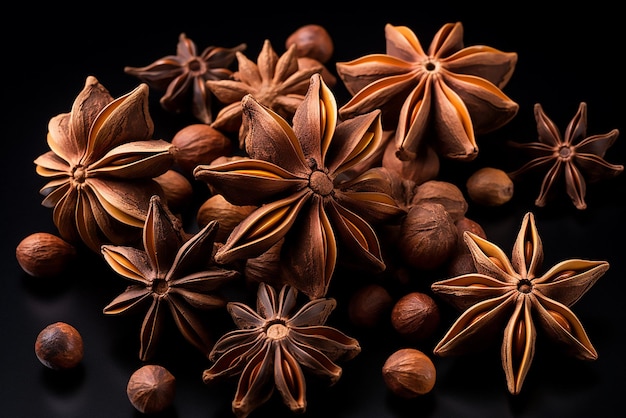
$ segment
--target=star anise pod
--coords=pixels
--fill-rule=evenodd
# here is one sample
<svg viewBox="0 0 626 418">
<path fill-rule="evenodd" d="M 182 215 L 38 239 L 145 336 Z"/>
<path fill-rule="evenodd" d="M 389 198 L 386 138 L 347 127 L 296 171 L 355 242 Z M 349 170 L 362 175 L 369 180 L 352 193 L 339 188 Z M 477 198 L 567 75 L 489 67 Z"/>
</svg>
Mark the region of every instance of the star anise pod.
<svg viewBox="0 0 626 418">
<path fill-rule="evenodd" d="M 273 110 L 286 120 L 290 121 L 295 111 L 302 101 L 308 89 L 311 74 L 322 72 L 322 65 L 301 69 L 298 63 L 297 46 L 293 43 L 280 58 L 273 48 L 269 40 L 265 40 L 256 64 L 249 59 L 241 52 L 237 52 L 238 68 L 235 79 L 227 80 L 209 80 L 205 83 L 209 89 L 221 102 L 227 104 L 219 112 L 212 124 L 214 128 L 225 131 L 239 132 L 239 142 L 241 150 L 246 149 L 244 144 L 246 133 L 242 128 L 242 111 L 241 100 L 245 95 L 250 94 L 261 104 Z"/>
<path fill-rule="evenodd" d="M 184 338 L 206 355 L 212 347 L 212 340 L 201 319 L 194 311 L 220 308 L 226 306 L 226 300 L 216 292 L 226 282 L 239 277 L 238 271 L 223 268 L 215 264 L 212 256 L 214 252 L 214 239 L 219 226 L 217 221 L 212 221 L 188 239 L 178 219 L 163 205 L 159 196 L 153 196 L 150 200 L 150 207 L 143 231 L 143 250 L 132 247 L 106 245 L 102 246 L 102 253 L 109 266 L 117 273 L 133 282 L 127 289 L 104 308 L 103 313 L 111 315 L 125 313 L 143 306 L 148 307 L 141 329 L 139 358 L 143 361 L 150 359 L 154 354 L 164 322 L 164 315 L 169 311 Z"/>
<path fill-rule="evenodd" d="M 175 113 L 181 113 L 190 110 L 193 116 L 202 122 L 208 124 L 213 121 L 213 98 L 205 83 L 209 80 L 221 80 L 230 78 L 234 72 L 228 68 L 235 59 L 235 52 L 246 50 L 247 45 L 242 43 L 235 47 L 229 48 L 210 46 L 206 48 L 198 56 L 196 44 L 182 32 L 178 40 L 176 55 L 168 55 L 160 58 L 145 67 L 134 67 L 128 66 L 124 68 L 125 73 L 135 76 L 157 90 L 165 92 L 160 101 L 161 106 L 167 111 Z"/>
<path fill-rule="evenodd" d="M 168 141 L 151 139 L 154 127 L 148 108 L 148 85 L 142 84 L 124 96 L 114 99 L 95 77 L 88 76 L 84 87 L 75 100 L 70 113 L 64 113 L 52 118 L 49 123 L 47 141 L 51 150 L 35 159 L 36 173 L 51 180 L 40 191 L 45 196 L 42 205 L 53 208 L 53 220 L 63 238 L 72 242 L 82 241 L 92 250 L 99 254 L 103 243 L 129 244 L 139 240 L 151 196 L 164 193 L 154 178 L 164 173 L 173 165 L 172 146 Z"/>
<path fill-rule="evenodd" d="M 424 141 L 428 141 L 440 156 L 451 159 L 472 160 L 477 156 L 478 148 L 475 135 L 490 132 L 509 122 L 517 113 L 519 106 L 501 91 L 511 77 L 517 62 L 517 53 L 505 52 L 483 45 L 464 47 L 462 23 L 446 23 L 436 34 L 428 50 L 424 51 L 415 33 L 405 26 L 385 25 L 386 54 L 370 54 L 349 62 L 340 62 L 336 64 L 338 74 L 353 97 L 340 110 L 340 115 L 344 118 L 368 112 L 379 107 L 383 114 L 383 125 L 386 130 L 396 130 L 396 140 L 397 156 L 403 160 L 414 159 Z"/>
<path fill-rule="evenodd" d="M 340 252 L 343 260 L 378 271 L 385 269 L 377 234 L 369 222 L 386 222 L 404 213 L 390 194 L 388 179 L 378 171 L 370 170 L 351 179 L 343 177 L 348 170 L 370 156 L 380 144 L 383 134 L 380 121 L 380 111 L 376 110 L 339 123 L 335 98 L 318 73 L 312 76 L 307 95 L 294 114 L 293 127 L 284 119 L 249 95 L 242 98 L 243 122 L 250 127 L 245 142 L 249 158 L 213 165 L 199 165 L 194 172 L 195 178 L 205 182 L 232 203 L 238 205 L 254 205 L 259 207 L 234 229 L 215 256 L 218 262 L 225 263 L 258 256 L 284 238 L 281 250 L 281 264 L 285 281 L 312 298 L 326 295 Z"/>
<path fill-rule="evenodd" d="M 538 142 L 521 143 L 509 142 L 514 147 L 528 152 L 533 156 L 531 160 L 515 171 L 508 173 L 513 180 L 517 180 L 522 174 L 530 170 L 547 168 L 535 205 L 539 207 L 545 206 L 552 190 L 553 186 L 564 178 L 566 191 L 577 209 L 584 210 L 587 206 L 585 199 L 587 183 L 594 183 L 604 179 L 615 177 L 623 171 L 623 165 L 614 165 L 607 162 L 604 158 L 606 152 L 613 144 L 620 133 L 616 128 L 606 134 L 587 136 L 587 106 L 585 102 L 581 102 L 576 114 L 567 127 L 563 137 L 553 121 L 547 117 L 540 103 L 535 104 L 534 111 L 538 134 Z"/>
<path fill-rule="evenodd" d="M 305 371 L 317 376 L 327 378 L 330 385 L 335 384 L 342 376 L 342 368 L 335 362 L 350 360 L 360 353 L 361 349 L 358 341 L 325 324 L 330 314 L 337 306 L 334 298 L 321 298 L 310 300 L 293 313 L 298 301 L 296 289 L 288 285 L 282 287 L 278 296 L 274 288 L 264 283 L 259 283 L 256 311 L 242 302 L 229 302 L 227 308 L 238 328 L 223 335 L 215 344 L 208 357 L 214 364 L 203 372 L 203 382 L 209 383 L 219 379 L 239 376 L 238 386 L 232 404 L 232 410 L 237 417 L 244 418 L 268 400 L 277 388 L 286 405 L 295 413 L 303 413 L 306 409 L 306 386 Z"/>
<path fill-rule="evenodd" d="M 510 260 L 499 247 L 469 231 L 464 232 L 464 239 L 470 251 L 477 271 L 433 283 L 431 287 L 434 293 L 463 311 L 434 349 L 434 354 L 442 356 L 455 355 L 481 348 L 504 330 L 501 348 L 501 358 L 509 392 L 513 394 L 519 393 L 533 360 L 538 326 L 543 334 L 564 348 L 567 354 L 583 360 L 596 360 L 597 354 L 580 321 L 570 308 L 582 297 L 609 268 L 609 262 L 578 259 L 569 259 L 556 264 L 544 273 L 540 274 L 544 253 L 533 214 L 529 212 L 524 216 Z"/>
</svg>

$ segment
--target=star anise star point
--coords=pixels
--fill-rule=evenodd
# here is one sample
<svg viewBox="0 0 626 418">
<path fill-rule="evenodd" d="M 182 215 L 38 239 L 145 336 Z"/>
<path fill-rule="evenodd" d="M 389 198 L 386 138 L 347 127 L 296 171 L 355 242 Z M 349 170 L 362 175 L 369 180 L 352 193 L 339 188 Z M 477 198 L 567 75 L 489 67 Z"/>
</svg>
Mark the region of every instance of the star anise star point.
<svg viewBox="0 0 626 418">
<path fill-rule="evenodd" d="M 247 45 L 242 43 L 232 48 L 210 46 L 206 48 L 198 55 L 196 44 L 182 32 L 177 43 L 176 55 L 168 55 L 158 59 L 145 67 L 136 67 L 128 66 L 124 68 L 125 73 L 135 76 L 156 89 L 165 92 L 160 100 L 161 107 L 170 112 L 177 113 L 188 111 L 200 122 L 210 124 L 213 120 L 213 97 L 206 85 L 206 80 L 223 80 L 232 77 L 233 71 L 228 68 L 235 59 L 235 53 L 245 50 Z"/>
<path fill-rule="evenodd" d="M 463 27 L 461 22 L 444 24 L 436 34 L 427 50 L 423 49 L 415 33 L 406 26 L 385 25 L 386 53 L 367 55 L 348 62 L 340 62 L 336 64 L 338 74 L 353 97 L 340 109 L 341 117 L 347 117 L 380 108 L 383 114 L 383 123 L 385 130 L 395 130 L 397 155 L 404 160 L 414 160 L 426 141 L 445 159 L 472 160 L 477 156 L 478 150 L 476 135 L 493 131 L 509 122 L 516 115 L 519 106 L 501 91 L 511 77 L 517 62 L 517 53 L 505 52 L 483 45 L 465 47 L 463 43 Z"/>
<path fill-rule="evenodd" d="M 624 165 L 609 164 L 604 158 L 605 154 L 617 139 L 619 132 L 616 128 L 605 134 L 587 136 L 587 106 L 585 102 L 581 102 L 575 115 L 568 125 L 563 137 L 553 121 L 548 117 L 540 103 L 535 104 L 534 111 L 537 126 L 538 136 L 538 142 L 522 143 L 510 142 L 511 146 L 530 152 L 533 157 L 530 161 L 508 175 L 515 180 L 528 171 L 547 167 L 535 205 L 542 208 L 546 205 L 555 185 L 562 179 L 565 183 L 566 192 L 577 209 L 582 210 L 588 208 L 585 200 L 587 184 L 617 176 L 623 171 Z"/>
<path fill-rule="evenodd" d="M 103 245 L 102 252 L 104 259 L 115 272 L 133 283 L 102 310 L 107 315 L 121 314 L 148 305 L 140 335 L 140 360 L 145 361 L 153 357 L 160 337 L 164 317 L 169 311 L 183 337 L 207 356 L 212 346 L 211 337 L 202 320 L 195 311 L 221 308 L 226 306 L 226 300 L 216 292 L 225 283 L 239 277 L 239 271 L 226 269 L 213 263 L 214 241 L 218 226 L 217 220 L 210 222 L 190 238 L 183 230 L 181 222 L 163 205 L 159 196 L 153 196 L 150 200 L 150 207 L 143 231 L 143 250 L 133 247 Z"/>
<path fill-rule="evenodd" d="M 471 252 L 477 272 L 467 274 L 436 282 L 431 285 L 433 292 L 463 312 L 434 348 L 434 354 L 442 356 L 462 354 L 490 342 L 504 330 L 501 348 L 501 358 L 509 392 L 513 394 L 519 394 L 533 359 L 538 328 L 547 337 L 564 347 L 566 353 L 582 360 L 596 360 L 597 353 L 580 321 L 570 307 L 582 297 L 609 268 L 608 262 L 573 259 L 560 262 L 540 275 L 543 258 L 543 247 L 535 224 L 534 215 L 530 212 L 525 215 L 510 260 L 498 246 L 468 231 L 464 232 L 464 239 Z"/>
<path fill-rule="evenodd" d="M 72 242 L 81 242 L 98 254 L 102 244 L 132 244 L 139 239 L 147 211 L 150 196 L 163 193 L 161 187 L 153 179 L 168 170 L 173 164 L 172 146 L 168 141 L 152 139 L 154 126 L 148 110 L 148 85 L 142 84 L 129 93 L 114 99 L 95 77 L 89 76 L 72 106 L 71 112 L 58 115 L 51 119 L 48 126 L 48 144 L 51 150 L 35 159 L 37 173 L 50 181 L 40 190 L 45 196 L 42 205 L 53 208 L 53 220 L 62 238 Z"/>
<path fill-rule="evenodd" d="M 382 130 L 378 110 L 339 123 L 335 98 L 319 74 L 311 75 L 309 91 L 293 116 L 293 126 L 275 112 L 260 103 L 250 94 L 242 99 L 244 123 L 249 126 L 245 143 L 248 158 L 215 165 L 199 165 L 194 172 L 195 178 L 208 184 L 233 204 L 254 205 L 258 207 L 232 231 L 224 245 L 216 252 L 216 259 L 225 263 L 258 256 L 284 238 L 281 250 L 283 280 L 312 298 L 326 295 L 338 258 L 382 271 L 385 267 L 378 238 L 372 224 L 390 221 L 405 212 L 388 192 L 388 179 L 373 169 L 347 180 L 342 176 L 373 153 L 382 142 Z"/>
<path fill-rule="evenodd" d="M 308 88 L 311 75 L 322 71 L 322 65 L 305 68 L 299 67 L 296 44 L 291 45 L 284 54 L 278 56 L 269 40 L 265 40 L 255 63 L 249 59 L 241 52 L 236 53 L 238 68 L 235 78 L 226 80 L 207 80 L 207 87 L 225 106 L 220 110 L 212 124 L 216 129 L 238 132 L 240 149 L 245 149 L 245 139 L 246 133 L 242 124 L 242 99 L 249 94 L 255 97 L 260 103 L 276 112 L 289 122 L 297 108 L 303 100 Z"/>
<path fill-rule="evenodd" d="M 215 344 L 209 356 L 212 366 L 204 371 L 202 377 L 206 384 L 222 379 L 238 376 L 237 390 L 232 402 L 233 413 L 240 418 L 244 418 L 271 398 L 276 389 L 291 412 L 302 413 L 306 411 L 306 373 L 320 377 L 325 377 L 331 385 L 337 382 L 342 374 L 342 368 L 335 362 L 350 360 L 360 353 L 361 348 L 357 340 L 326 324 L 328 318 L 336 306 L 336 301 L 331 298 L 320 298 L 308 301 L 294 312 L 298 302 L 296 289 L 288 285 L 282 285 L 279 295 L 272 286 L 262 282 L 258 286 L 256 310 L 240 302 L 228 302 L 228 310 L 238 329 L 225 333 Z"/>
</svg>

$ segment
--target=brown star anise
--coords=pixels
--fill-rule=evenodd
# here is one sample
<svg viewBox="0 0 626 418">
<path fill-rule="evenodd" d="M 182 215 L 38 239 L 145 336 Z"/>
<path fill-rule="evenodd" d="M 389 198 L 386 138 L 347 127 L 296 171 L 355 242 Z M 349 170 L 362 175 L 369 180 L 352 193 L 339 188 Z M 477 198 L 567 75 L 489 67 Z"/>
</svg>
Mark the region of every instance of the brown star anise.
<svg viewBox="0 0 626 418">
<path fill-rule="evenodd" d="M 191 110 L 192 115 L 200 121 L 208 124 L 213 121 L 212 96 L 205 83 L 208 80 L 221 80 L 230 78 L 233 72 L 228 68 L 235 59 L 236 52 L 245 50 L 247 44 L 241 44 L 233 48 L 227 48 L 212 46 L 206 48 L 198 56 L 196 44 L 183 33 L 180 33 L 177 48 L 177 54 L 163 57 L 144 67 L 132 67 L 128 66 L 124 68 L 125 73 L 135 76 L 157 90 L 166 91 L 160 100 L 161 106 L 169 112 L 180 113 Z"/>
<path fill-rule="evenodd" d="M 246 133 L 242 128 L 242 111 L 241 100 L 247 94 L 251 94 L 258 102 L 274 111 L 290 122 L 297 108 L 303 100 L 308 88 L 311 75 L 322 71 L 322 65 L 303 69 L 299 69 L 297 50 L 297 46 L 293 43 L 282 56 L 278 57 L 269 40 L 265 40 L 256 64 L 247 58 L 242 52 L 237 52 L 238 68 L 236 79 L 228 80 L 209 80 L 205 83 L 209 89 L 220 101 L 226 105 L 218 114 L 212 124 L 215 129 L 233 132 L 239 131 L 239 141 L 241 149 L 245 149 L 244 141 Z"/>
<path fill-rule="evenodd" d="M 538 134 L 538 142 L 522 143 L 509 142 L 514 147 L 527 151 L 533 156 L 531 160 L 515 171 L 509 173 L 509 177 L 516 180 L 524 173 L 530 170 L 549 166 L 542 183 L 539 195 L 535 201 L 535 205 L 539 207 L 545 206 L 554 184 L 564 177 L 566 191 L 576 208 L 582 210 L 586 209 L 587 205 L 585 201 L 586 189 L 586 184 L 617 176 L 624 170 L 623 165 L 613 165 L 604 160 L 605 153 L 613 144 L 620 133 L 616 128 L 604 135 L 587 136 L 587 106 L 585 102 L 581 102 L 576 114 L 567 127 L 563 138 L 553 121 L 547 117 L 540 103 L 535 104 L 534 110 Z"/>
<path fill-rule="evenodd" d="M 229 302 L 227 308 L 238 328 L 223 335 L 215 344 L 208 358 L 215 363 L 203 372 L 203 381 L 208 384 L 219 378 L 239 376 L 237 390 L 232 403 L 232 410 L 237 417 L 243 418 L 268 400 L 276 388 L 292 412 L 303 413 L 306 409 L 306 384 L 304 370 L 314 375 L 328 378 L 331 385 L 337 382 L 342 374 L 342 368 L 334 362 L 341 360 L 350 360 L 360 353 L 361 349 L 358 341 L 325 324 L 330 314 L 336 306 L 335 298 L 321 298 L 309 301 L 292 314 L 297 304 L 297 290 L 289 285 L 283 285 L 278 296 L 274 288 L 264 283 L 259 283 L 256 311 L 241 302 Z"/>
<path fill-rule="evenodd" d="M 233 204 L 259 206 L 234 229 L 215 256 L 218 262 L 225 263 L 258 256 L 284 238 L 281 250 L 281 264 L 285 281 L 312 298 L 322 297 L 326 294 L 339 252 L 343 251 L 362 267 L 367 266 L 379 271 L 385 268 L 376 232 L 368 222 L 388 221 L 404 213 L 390 194 L 388 179 L 378 171 L 370 170 L 352 178 L 345 178 L 345 173 L 375 152 L 383 135 L 378 110 L 337 123 L 338 116 L 335 98 L 318 73 L 312 76 L 307 94 L 293 116 L 293 127 L 279 115 L 261 104 L 251 94 L 242 98 L 243 122 L 249 126 L 245 144 L 250 158 L 213 165 L 199 165 L 194 172 L 195 178 L 204 181 Z"/>
<path fill-rule="evenodd" d="M 436 282 L 431 285 L 433 292 L 459 309 L 464 311 L 434 349 L 434 353 L 442 356 L 462 354 L 472 349 L 480 348 L 479 344 L 489 342 L 504 328 L 501 350 L 501 358 L 509 392 L 513 394 L 519 394 L 533 359 L 538 325 L 545 335 L 567 349 L 567 353 L 583 360 L 594 360 L 598 357 L 580 321 L 569 307 L 579 300 L 609 268 L 608 262 L 573 259 L 560 262 L 539 276 L 544 253 L 533 215 L 530 211 L 524 217 L 515 243 L 510 261 L 498 246 L 468 231 L 464 232 L 464 239 L 472 255 L 476 272 Z"/>
<path fill-rule="evenodd" d="M 344 118 L 381 108 L 383 115 L 383 125 L 386 130 L 396 130 L 396 140 L 397 156 L 403 160 L 414 159 L 424 141 L 428 141 L 440 155 L 446 158 L 466 160 L 474 159 L 478 152 L 475 135 L 492 131 L 509 122 L 517 113 L 519 106 L 500 90 L 509 82 L 517 61 L 517 54 L 504 52 L 484 45 L 464 47 L 462 23 L 446 23 L 436 34 L 428 50 L 424 51 L 416 35 L 406 26 L 385 25 L 386 54 L 370 54 L 349 62 L 336 63 L 337 72 L 348 90 L 353 96 L 340 110 L 340 116 Z"/>
<path fill-rule="evenodd" d="M 160 196 L 153 196 L 150 200 L 150 207 L 143 231 L 143 251 L 132 247 L 105 245 L 101 249 L 105 260 L 115 272 L 133 282 L 128 288 L 103 309 L 104 314 L 122 314 L 142 306 L 149 306 L 141 329 L 140 338 L 141 344 L 139 356 L 142 361 L 148 360 L 153 356 L 163 324 L 164 315 L 168 309 L 184 338 L 207 355 L 212 347 L 212 341 L 201 319 L 194 311 L 198 309 L 213 309 L 226 306 L 226 301 L 215 292 L 226 282 L 240 276 L 237 271 L 221 268 L 213 263 L 214 240 L 218 227 L 217 221 L 212 221 L 188 239 L 182 228 L 181 223 L 162 203 Z"/>
<path fill-rule="evenodd" d="M 54 207 L 53 220 L 63 238 L 72 242 L 83 241 L 90 249 L 99 254 L 103 243 L 129 244 L 139 240 L 147 212 L 150 196 L 164 193 L 154 178 L 166 172 L 174 162 L 169 142 L 151 139 L 154 126 L 148 110 L 148 85 L 142 84 L 124 96 L 114 99 L 95 77 L 88 76 L 83 89 L 74 101 L 71 112 L 58 115 L 49 121 L 47 141 L 51 150 L 35 159 L 36 173 L 51 180 L 40 191 L 46 196 L 42 203 L 45 207 Z"/>
</svg>

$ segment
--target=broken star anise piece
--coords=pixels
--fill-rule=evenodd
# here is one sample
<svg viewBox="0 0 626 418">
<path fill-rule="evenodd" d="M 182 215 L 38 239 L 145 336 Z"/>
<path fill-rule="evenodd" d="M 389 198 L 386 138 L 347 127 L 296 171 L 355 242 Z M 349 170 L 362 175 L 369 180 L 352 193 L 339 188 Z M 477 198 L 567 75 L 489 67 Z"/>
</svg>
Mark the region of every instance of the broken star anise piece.
<svg viewBox="0 0 626 418">
<path fill-rule="evenodd" d="M 335 362 L 350 360 L 360 353 L 361 349 L 358 341 L 325 324 L 329 316 L 336 306 L 335 298 L 320 298 L 308 301 L 294 313 L 297 303 L 297 290 L 289 285 L 282 286 L 279 296 L 273 287 L 261 282 L 258 286 L 256 311 L 241 302 L 229 302 L 227 308 L 238 328 L 223 335 L 215 344 L 209 356 L 214 365 L 204 371 L 202 377 L 207 384 L 223 378 L 239 376 L 237 390 L 232 403 L 232 410 L 237 417 L 244 418 L 268 400 L 277 388 L 283 401 L 293 412 L 302 413 L 306 410 L 306 390 L 305 371 L 315 376 L 327 378 L 331 385 L 335 384 L 342 376 L 342 368 Z"/>
<path fill-rule="evenodd" d="M 208 80 L 206 84 L 210 91 L 226 106 L 220 110 L 212 124 L 215 129 L 233 132 L 239 132 L 239 143 L 241 150 L 246 149 L 244 144 L 246 133 L 242 124 L 242 110 L 241 101 L 245 95 L 250 94 L 260 103 L 276 112 L 287 121 L 291 121 L 293 114 L 304 98 L 308 88 L 311 74 L 322 72 L 322 65 L 301 69 L 298 64 L 297 45 L 291 45 L 285 53 L 279 57 L 273 48 L 269 40 L 265 40 L 262 50 L 258 56 L 256 64 L 246 57 L 241 52 L 237 52 L 238 68 L 236 79 L 222 80 Z"/>
<path fill-rule="evenodd" d="M 376 232 L 370 224 L 390 221 L 405 212 L 388 192 L 389 184 L 387 177 L 375 170 L 369 170 L 350 179 L 345 173 L 378 150 L 383 136 L 378 109 L 339 123 L 335 98 L 318 73 L 311 76 L 309 91 L 293 116 L 293 127 L 277 113 L 262 105 L 250 94 L 243 98 L 243 122 L 249 126 L 245 144 L 249 158 L 213 165 L 199 165 L 194 171 L 195 178 L 203 181 L 235 205 L 254 205 L 258 207 L 235 228 L 215 255 L 217 262 L 226 263 L 258 256 L 284 238 L 281 253 L 283 279 L 311 298 L 321 297 L 326 294 L 339 257 L 347 263 L 382 271 L 385 266 Z"/>
<path fill-rule="evenodd" d="M 604 158 L 606 151 L 611 147 L 618 137 L 619 132 L 616 128 L 606 134 L 587 136 L 587 106 L 585 102 L 581 102 L 576 114 L 567 127 L 563 137 L 553 121 L 547 117 L 540 103 L 535 104 L 534 110 L 538 134 L 538 142 L 522 143 L 510 142 L 511 146 L 528 152 L 533 156 L 531 160 L 518 169 L 508 174 L 514 181 L 518 180 L 522 174 L 530 170 L 547 168 L 535 205 L 539 207 L 545 206 L 555 184 L 564 179 L 567 194 L 577 209 L 584 210 L 587 206 L 585 199 L 587 183 L 592 183 L 617 176 L 624 170 L 623 165 L 614 165 L 607 162 Z"/>
<path fill-rule="evenodd" d="M 538 327 L 553 341 L 565 348 L 567 354 L 583 360 L 594 360 L 598 357 L 580 321 L 569 307 L 579 300 L 609 268 L 608 262 L 573 259 L 560 262 L 540 275 L 544 252 L 533 214 L 529 212 L 525 216 L 513 248 L 511 261 L 498 246 L 468 231 L 464 231 L 464 239 L 470 250 L 477 272 L 467 274 L 436 282 L 431 285 L 433 292 L 463 312 L 435 347 L 434 354 L 442 356 L 455 355 L 481 348 L 504 330 L 501 348 L 501 358 L 509 392 L 513 394 L 519 394 L 533 359 Z"/>
<path fill-rule="evenodd" d="M 165 173 L 173 164 L 172 146 L 168 141 L 152 139 L 154 127 L 148 108 L 148 85 L 142 84 L 124 96 L 114 99 L 95 77 L 89 76 L 72 106 L 71 112 L 55 116 L 49 121 L 47 141 L 51 150 L 35 159 L 36 173 L 50 180 L 40 191 L 45 197 L 42 204 L 53 209 L 53 221 L 64 239 L 71 242 L 82 242 L 99 255 L 101 244 L 132 245 L 140 239 L 150 196 L 164 193 L 159 185 L 153 178 Z"/>
<path fill-rule="evenodd" d="M 103 312 L 110 315 L 121 314 L 137 309 L 143 305 L 148 307 L 141 329 L 140 340 L 141 345 L 139 356 L 142 361 L 149 360 L 154 354 L 164 322 L 164 316 L 169 310 L 183 337 L 207 356 L 212 346 L 212 340 L 201 319 L 194 311 L 198 309 L 204 310 L 225 307 L 227 301 L 216 292 L 226 282 L 239 277 L 239 273 L 216 265 L 213 260 L 214 240 L 219 224 L 215 221 L 209 222 L 205 227 L 188 239 L 182 228 L 181 223 L 162 203 L 160 196 L 153 196 L 150 201 L 150 207 L 143 232 L 144 251 L 131 247 L 104 245 L 101 250 L 105 260 L 116 273 L 133 282 L 127 289 L 104 308 Z"/>
<path fill-rule="evenodd" d="M 516 115 L 519 106 L 501 91 L 511 77 L 517 62 L 517 54 L 504 52 L 484 45 L 465 47 L 463 43 L 463 25 L 459 22 L 445 24 L 436 34 L 427 51 L 423 49 L 415 33 L 406 26 L 385 25 L 386 54 L 370 54 L 349 62 L 340 62 L 336 64 L 338 74 L 353 97 L 339 110 L 342 118 L 365 113 L 377 108 L 382 110 L 384 130 L 396 130 L 396 155 L 402 160 L 414 160 L 424 140 L 429 142 L 441 157 L 453 159 L 472 160 L 477 156 L 478 148 L 475 135 L 490 132 L 506 124 Z"/>
<path fill-rule="evenodd" d="M 162 107 L 167 111 L 175 113 L 181 113 L 190 110 L 192 115 L 201 122 L 209 124 L 213 121 L 213 98 L 205 83 L 209 80 L 221 80 L 230 78 L 233 73 L 228 67 L 234 62 L 236 52 L 245 50 L 247 44 L 241 44 L 232 48 L 227 48 L 212 46 L 205 48 L 198 56 L 196 44 L 182 32 L 179 36 L 176 55 L 165 56 L 144 67 L 134 67 L 128 66 L 124 68 L 125 73 L 135 76 L 157 90 L 165 92 L 160 101 Z"/>
</svg>

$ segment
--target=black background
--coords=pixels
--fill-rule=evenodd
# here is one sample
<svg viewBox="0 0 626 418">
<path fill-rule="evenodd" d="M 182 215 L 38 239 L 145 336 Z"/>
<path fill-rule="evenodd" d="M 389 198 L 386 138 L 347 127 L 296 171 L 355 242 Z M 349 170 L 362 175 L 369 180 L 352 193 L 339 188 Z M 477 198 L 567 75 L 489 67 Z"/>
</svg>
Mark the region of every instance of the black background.
<svg viewBox="0 0 626 418">
<path fill-rule="evenodd" d="M 229 47 L 246 42 L 246 55 L 255 61 L 264 39 L 269 39 L 278 53 L 284 52 L 284 40 L 299 26 L 313 22 L 324 26 L 335 40 L 335 53 L 328 67 L 334 72 L 333 63 L 385 50 L 384 24 L 406 25 L 416 33 L 425 48 L 442 24 L 459 21 L 464 23 L 466 45 L 483 44 L 519 54 L 518 66 L 504 92 L 521 106 L 517 117 L 505 127 L 479 139 L 480 155 L 472 164 L 445 164 L 441 175 L 463 187 L 466 177 L 480 166 L 515 168 L 518 162 L 504 142 L 511 140 L 522 142 L 537 139 L 532 106 L 538 101 L 563 132 L 582 100 L 588 103 L 588 134 L 604 134 L 615 128 L 625 132 L 623 51 L 624 23 L 617 8 L 594 2 L 576 9 L 548 11 L 525 2 L 521 8 L 483 9 L 477 6 L 429 5 L 415 3 L 408 10 L 389 2 L 371 5 L 353 3 L 346 13 L 318 3 L 303 3 L 296 12 L 270 5 L 251 9 L 238 3 L 223 4 L 177 2 L 158 12 L 152 3 L 133 12 L 107 3 L 93 5 L 89 12 L 55 6 L 37 8 L 19 3 L 17 13 L 3 16 L 3 128 L 1 155 L 2 237 L 0 380 L 0 415 L 4 417 L 141 417 L 128 402 L 125 390 L 129 375 L 141 365 L 137 356 L 141 316 L 107 317 L 101 309 L 127 285 L 98 258 L 89 254 L 58 279 L 34 279 L 23 273 L 15 259 L 15 248 L 21 239 L 37 231 L 56 233 L 51 210 L 43 207 L 38 191 L 45 181 L 35 173 L 33 159 L 48 150 L 45 138 L 49 118 L 68 111 L 88 75 L 94 75 L 116 98 L 134 89 L 139 80 L 123 73 L 124 66 L 142 66 L 174 52 L 181 31 L 197 44 L 199 51 L 210 45 Z M 380 370 L 386 357 L 401 346 L 415 346 L 428 354 L 458 314 L 441 305 L 442 322 L 433 340 L 411 345 L 389 331 L 389 325 L 367 331 L 351 327 L 344 317 L 348 293 L 360 283 L 358 273 L 335 278 L 339 305 L 328 322 L 360 340 L 363 353 L 343 365 L 344 375 L 332 389 L 313 378 L 309 379 L 307 417 L 558 417 L 622 416 L 625 367 L 624 352 L 624 286 L 625 175 L 587 187 L 588 210 L 578 211 L 564 195 L 541 208 L 532 205 L 540 187 L 537 178 L 517 183 L 515 197 L 502 207 L 484 208 L 471 204 L 467 216 L 481 223 L 489 239 L 510 254 L 523 214 L 533 210 L 544 245 L 546 268 L 568 257 L 610 261 L 611 268 L 572 309 L 584 325 L 600 357 L 593 363 L 563 357 L 550 342 L 538 337 L 535 358 L 521 394 L 512 397 L 507 391 L 499 355 L 499 344 L 480 354 L 453 358 L 434 358 L 438 376 L 432 393 L 410 401 L 397 399 L 385 389 Z M 210 363 L 195 352 L 173 331 L 158 360 L 177 376 L 178 387 L 175 404 L 162 415 L 169 417 L 229 417 L 234 386 L 208 387 L 201 382 L 201 373 Z M 56 320 L 73 324 L 84 337 L 85 358 L 79 367 L 66 374 L 46 369 L 34 355 L 34 341 L 40 330 Z M 164 113 L 157 105 L 161 92 L 151 91 L 151 111 L 155 124 L 155 138 L 169 139 L 191 120 Z M 276 397 L 252 416 L 293 416 Z M 614 164 L 626 164 L 626 139 L 620 136 L 605 158 Z M 409 288 L 426 289 L 433 277 L 415 275 Z M 346 101 L 346 93 L 339 84 L 335 90 L 340 105 Z M 228 328 L 228 317 L 215 320 Z"/>
</svg>

